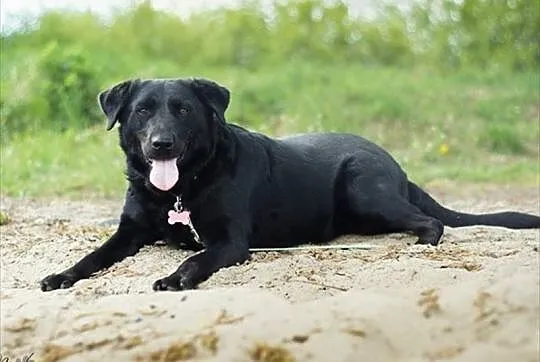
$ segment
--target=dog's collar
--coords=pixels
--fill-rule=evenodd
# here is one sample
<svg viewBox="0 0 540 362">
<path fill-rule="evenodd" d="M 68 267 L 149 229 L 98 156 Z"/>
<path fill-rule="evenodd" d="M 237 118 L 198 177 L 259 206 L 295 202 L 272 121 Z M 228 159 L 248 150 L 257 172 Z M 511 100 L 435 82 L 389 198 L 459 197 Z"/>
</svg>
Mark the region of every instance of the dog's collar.
<svg viewBox="0 0 540 362">
<path fill-rule="evenodd" d="M 168 211 L 168 224 L 173 225 L 176 223 L 180 223 L 189 227 L 192 234 L 195 242 L 201 245 L 203 245 L 200 239 L 200 237 L 195 228 L 191 220 L 191 213 L 183 206 L 181 196 L 172 194 L 177 199 L 173 205 L 173 209 Z"/>
</svg>

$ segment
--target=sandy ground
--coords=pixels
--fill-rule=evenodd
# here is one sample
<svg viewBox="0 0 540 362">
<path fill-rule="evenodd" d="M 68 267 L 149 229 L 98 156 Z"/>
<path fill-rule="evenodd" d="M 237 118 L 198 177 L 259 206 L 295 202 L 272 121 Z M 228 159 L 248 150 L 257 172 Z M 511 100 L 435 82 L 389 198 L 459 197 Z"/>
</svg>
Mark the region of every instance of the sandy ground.
<svg viewBox="0 0 540 362">
<path fill-rule="evenodd" d="M 89 280 L 79 282 L 71 289 L 44 293 L 39 290 L 39 280 L 50 273 L 61 271 L 99 245 L 115 229 L 102 223 L 118 216 L 122 201 L 21 200 L 2 198 L 1 209 L 7 212 L 13 221 L 1 227 L 1 361 L 31 356 L 34 361 L 174 361 L 178 360 L 287 362 L 292 361 L 539 361 L 539 230 L 512 231 L 501 228 L 475 227 L 456 229 L 447 228 L 443 243 L 437 248 L 413 245 L 414 237 L 402 234 L 374 237 L 348 237 L 338 242 L 374 244 L 372 250 L 331 250 L 255 253 L 252 262 L 221 270 L 194 292 L 152 292 L 151 285 L 153 281 L 172 272 L 189 253 L 160 245 L 149 247 Z M 472 212 L 512 209 L 540 213 L 538 190 L 517 187 L 459 187 L 448 185 L 429 189 L 437 198 L 448 206 Z"/>
</svg>

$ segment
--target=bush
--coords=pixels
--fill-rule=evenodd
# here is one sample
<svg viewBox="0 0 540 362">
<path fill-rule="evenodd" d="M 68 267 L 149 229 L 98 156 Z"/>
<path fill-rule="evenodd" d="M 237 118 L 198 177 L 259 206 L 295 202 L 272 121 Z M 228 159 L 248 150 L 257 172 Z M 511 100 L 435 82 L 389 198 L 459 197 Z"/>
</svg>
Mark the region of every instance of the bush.
<svg viewBox="0 0 540 362">
<path fill-rule="evenodd" d="M 8 140 L 13 133 L 31 130 L 49 129 L 60 131 L 73 127 L 77 128 L 86 127 L 102 119 L 96 106 L 96 91 L 100 88 L 97 81 L 98 73 L 90 55 L 79 46 L 60 47 L 57 42 L 50 42 L 35 57 L 36 61 L 27 61 L 21 65 L 10 67 L 11 72 L 2 80 L 2 88 L 0 102 L 2 109 L 1 121 L 2 129 L 2 141 Z"/>
<path fill-rule="evenodd" d="M 57 42 L 52 42 L 43 50 L 39 65 L 40 73 L 42 77 L 40 91 L 47 104 L 49 118 L 55 120 L 52 129 L 63 130 L 74 127 L 87 127 L 101 119 L 96 106 L 96 89 L 98 89 L 97 70 L 93 67 L 90 55 L 78 46 L 63 48 L 59 47 Z"/>
</svg>

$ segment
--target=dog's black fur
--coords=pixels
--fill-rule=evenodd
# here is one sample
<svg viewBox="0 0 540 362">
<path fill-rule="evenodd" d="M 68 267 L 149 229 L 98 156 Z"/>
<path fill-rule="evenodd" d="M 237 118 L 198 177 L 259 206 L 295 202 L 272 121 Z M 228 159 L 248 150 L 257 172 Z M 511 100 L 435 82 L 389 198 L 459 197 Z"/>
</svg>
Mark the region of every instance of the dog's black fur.
<svg viewBox="0 0 540 362">
<path fill-rule="evenodd" d="M 311 134 L 275 139 L 226 123 L 224 115 L 229 103 L 229 91 L 216 83 L 204 79 L 172 80 L 127 80 L 99 94 L 99 102 L 108 120 L 108 129 L 119 123 L 120 145 L 126 156 L 129 186 L 118 230 L 106 243 L 60 274 L 50 275 L 40 282 L 43 291 L 71 287 L 75 282 L 136 253 L 143 246 L 161 239 L 198 252 L 182 263 L 174 273 L 153 283 L 154 290 L 179 290 L 193 288 L 221 268 L 244 262 L 249 258 L 249 247 L 290 246 L 304 242 L 326 242 L 344 234 L 372 234 L 409 231 L 418 236 L 418 243 L 437 245 L 443 233 L 443 226 L 492 225 L 513 228 L 540 228 L 540 217 L 516 212 L 476 215 L 460 213 L 444 208 L 411 181 L 388 153 L 368 140 L 349 134 Z M 168 159 L 178 157 L 179 180 L 171 190 L 164 192 L 157 189 L 149 182 L 149 159 Z M 177 196 L 181 196 L 184 206 L 191 211 L 192 222 L 204 245 L 196 243 L 190 229 L 180 224 L 168 225 L 167 214 L 173 207 Z"/>
</svg>

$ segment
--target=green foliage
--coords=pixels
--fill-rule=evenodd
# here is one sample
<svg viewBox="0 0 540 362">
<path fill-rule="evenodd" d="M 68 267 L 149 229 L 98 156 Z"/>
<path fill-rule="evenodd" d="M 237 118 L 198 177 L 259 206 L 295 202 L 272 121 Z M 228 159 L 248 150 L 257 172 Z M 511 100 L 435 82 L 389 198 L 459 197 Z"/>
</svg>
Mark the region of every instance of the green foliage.
<svg viewBox="0 0 540 362">
<path fill-rule="evenodd" d="M 50 42 L 37 54 L 31 54 L 35 61 L 21 64 L 15 63 L 9 67 L 8 75 L 2 79 L 1 97 L 2 113 L 0 118 L 2 129 L 1 139 L 4 141 L 10 138 L 12 134 L 19 132 L 46 129 L 61 131 L 73 127 L 84 127 L 93 124 L 102 119 L 96 106 L 96 92 L 99 88 L 98 82 L 97 69 L 90 56 L 81 46 L 60 47 L 58 42 Z"/>
<path fill-rule="evenodd" d="M 73 127 L 90 125 L 100 118 L 96 104 L 97 72 L 94 68 L 89 54 L 79 47 L 59 48 L 58 43 L 54 42 L 47 45 L 41 56 L 39 66 L 41 81 L 40 93 L 47 103 L 49 112 L 48 117 L 56 120 L 55 124 L 49 125 L 51 129 L 63 130 Z"/>
<path fill-rule="evenodd" d="M 540 52 L 538 46 L 540 39 L 540 8 L 537 1 L 521 0 L 465 0 L 461 1 L 447 0 L 425 0 L 413 5 L 410 25 L 412 42 L 420 52 L 433 62 L 439 62 L 440 66 L 452 68 L 470 67 L 518 70 L 529 69 L 537 69 L 540 64 Z"/>
<path fill-rule="evenodd" d="M 395 6 L 380 6 L 376 17 L 370 19 L 353 17 L 345 4 L 337 0 L 328 1 L 320 0 L 278 1 L 264 7 L 256 0 L 244 2 L 242 7 L 231 9 L 206 10 L 181 18 L 153 8 L 149 1 L 144 1 L 129 10 L 116 13 L 108 24 L 92 13 L 62 12 L 47 12 L 39 19 L 38 26 L 4 37 L 8 50 L 17 47 L 38 48 L 55 41 L 61 48 L 80 43 L 87 50 L 114 61 L 127 56 L 141 58 L 143 64 L 156 59 L 175 62 L 179 65 L 240 66 L 252 68 L 285 62 L 295 59 L 323 62 L 348 61 L 367 64 L 404 65 L 421 64 L 440 69 L 452 69 L 458 67 L 491 67 L 514 70 L 533 69 L 540 65 L 538 45 L 540 30 L 540 7 L 532 0 L 421 0 L 412 2 L 410 10 L 404 11 Z"/>
</svg>

